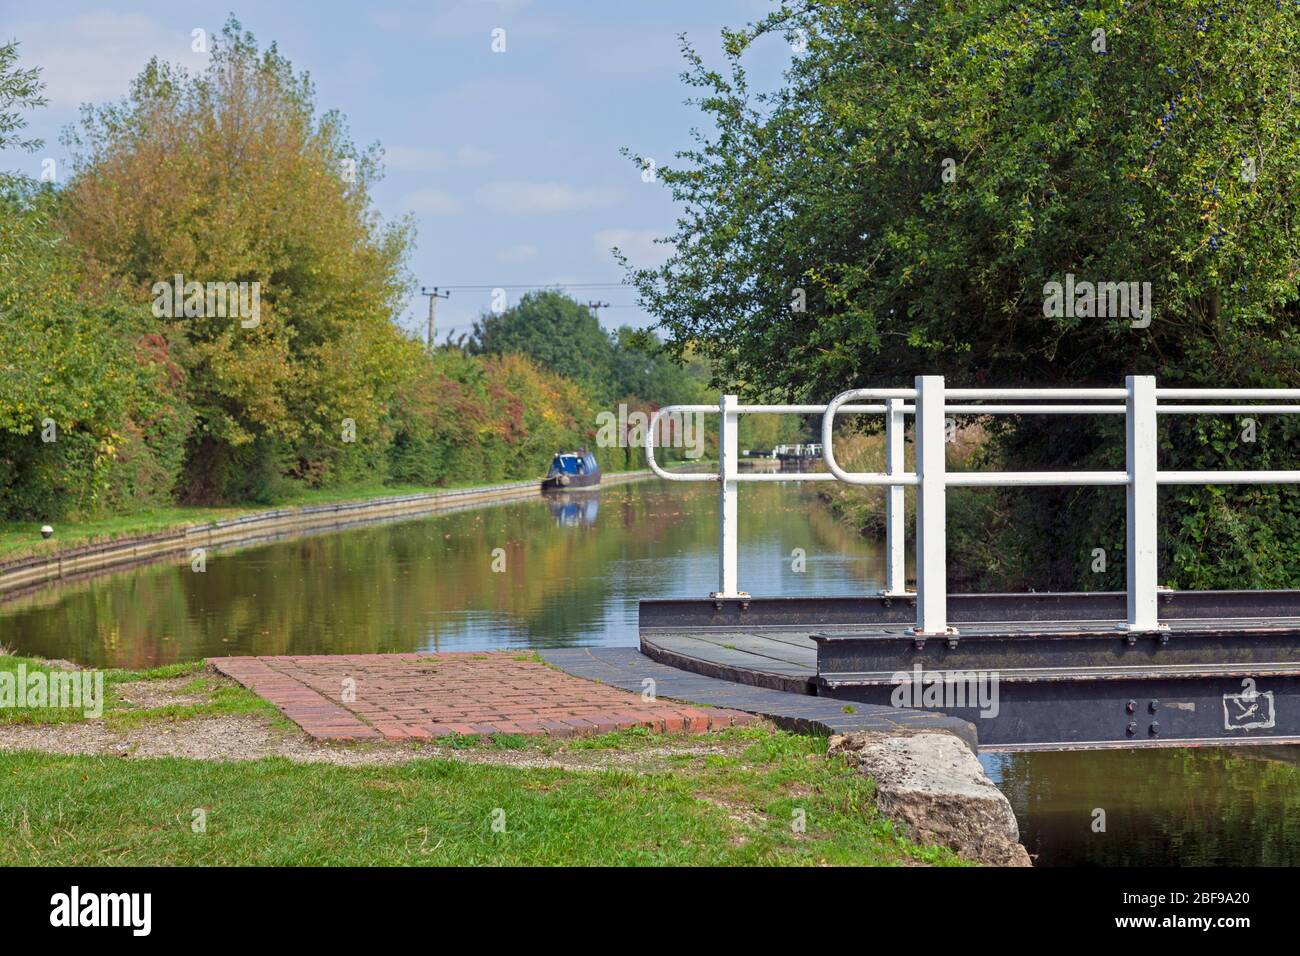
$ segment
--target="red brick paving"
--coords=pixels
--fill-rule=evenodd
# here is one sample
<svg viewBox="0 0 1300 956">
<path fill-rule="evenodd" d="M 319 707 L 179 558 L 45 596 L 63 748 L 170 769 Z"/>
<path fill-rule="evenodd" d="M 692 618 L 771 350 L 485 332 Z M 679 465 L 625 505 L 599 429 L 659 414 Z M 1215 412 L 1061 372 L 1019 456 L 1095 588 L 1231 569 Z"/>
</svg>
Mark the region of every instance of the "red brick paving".
<svg viewBox="0 0 1300 956">
<path fill-rule="evenodd" d="M 565 737 L 641 727 L 662 731 L 700 733 L 755 721 L 754 715 L 731 710 L 696 707 L 663 700 L 644 702 L 639 695 L 569 675 L 511 652 L 486 653 L 382 654 L 214 658 L 210 662 L 215 668 L 271 702 L 313 737 L 334 740 L 426 739 L 455 733 L 464 735 L 517 734 Z M 345 701 L 345 688 L 356 691 Z"/>
</svg>

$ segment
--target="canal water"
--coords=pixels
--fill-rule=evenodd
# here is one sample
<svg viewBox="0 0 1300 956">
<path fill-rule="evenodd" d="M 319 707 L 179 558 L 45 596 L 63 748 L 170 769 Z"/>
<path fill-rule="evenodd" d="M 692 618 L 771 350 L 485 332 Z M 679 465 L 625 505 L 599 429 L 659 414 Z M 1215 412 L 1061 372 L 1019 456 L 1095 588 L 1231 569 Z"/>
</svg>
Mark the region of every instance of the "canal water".
<svg viewBox="0 0 1300 956">
<path fill-rule="evenodd" d="M 22 654 L 71 660 L 87 666 L 139 668 L 228 654 L 307 654 L 636 645 L 637 602 L 642 598 L 699 597 L 716 588 L 717 489 L 710 485 L 646 481 L 552 499 L 527 500 L 210 554 L 202 574 L 185 562 L 130 570 L 0 604 L 0 642 Z M 1193 749 L 985 755 L 982 762 L 1014 806 L 1026 846 L 1040 865 L 1082 864 L 1173 865 L 1300 864 L 1300 773 L 1284 747 L 1270 750 Z M 881 549 L 839 525 L 803 485 L 759 482 L 742 487 L 739 530 L 741 586 L 758 596 L 859 595 L 877 590 L 883 569 Z"/>
</svg>

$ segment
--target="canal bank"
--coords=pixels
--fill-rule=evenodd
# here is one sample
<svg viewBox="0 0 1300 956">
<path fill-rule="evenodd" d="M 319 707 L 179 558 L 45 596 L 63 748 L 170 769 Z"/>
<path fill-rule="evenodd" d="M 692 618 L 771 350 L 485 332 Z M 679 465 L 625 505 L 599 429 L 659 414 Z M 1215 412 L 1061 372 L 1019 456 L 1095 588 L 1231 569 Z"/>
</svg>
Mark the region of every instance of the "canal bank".
<svg viewBox="0 0 1300 956">
<path fill-rule="evenodd" d="M 221 548 L 235 548 L 276 541 L 307 533 L 324 533 L 388 521 L 396 521 L 503 501 L 522 500 L 541 494 L 539 482 L 530 480 L 359 500 L 256 511 L 228 519 L 182 526 L 149 534 L 127 535 L 106 541 L 94 541 L 42 554 L 0 563 L 0 602 L 41 588 L 54 582 L 82 580 L 91 576 L 179 556 L 194 558 L 196 553 Z M 605 474 L 603 484 L 616 485 L 653 476 L 649 470 Z"/>
<path fill-rule="evenodd" d="M 336 612 L 347 590 L 341 585 L 366 570 L 392 582 L 414 569 L 401 553 L 451 551 L 429 567 L 430 578 L 445 579 L 449 567 L 487 559 L 499 544 L 508 556 L 502 574 L 485 578 L 498 593 L 497 583 L 527 583 L 529 567 L 602 570 L 601 563 L 588 558 L 600 525 L 617 533 L 609 543 L 631 559 L 627 589 L 633 608 L 641 592 L 635 574 L 645 560 L 661 560 L 664 553 L 699 550 L 706 541 L 674 489 L 618 490 L 637 475 L 622 476 L 603 492 L 580 500 L 550 497 L 539 509 L 530 488 L 496 488 L 456 494 L 421 520 L 388 526 L 373 525 L 377 508 L 385 509 L 391 502 L 375 502 L 365 509 L 342 508 L 343 521 L 367 523 L 340 527 L 339 517 L 323 510 L 304 516 L 314 529 L 344 532 L 307 539 L 263 540 L 261 534 L 281 535 L 284 515 L 271 513 L 240 527 L 239 543 L 263 546 L 244 551 L 227 544 L 201 575 L 180 567 L 143 568 L 69 585 L 70 593 L 50 592 L 56 606 L 85 604 L 91 631 L 105 624 L 103 595 L 125 586 L 113 633 L 104 633 L 104 651 L 137 633 L 161 642 L 144 660 L 157 664 L 180 649 L 157 630 L 175 627 L 156 619 L 153 625 L 140 620 L 158 601 L 148 595 L 154 584 L 182 581 L 195 599 L 204 600 L 205 586 L 236 566 L 250 561 L 252 574 L 240 575 L 219 601 L 222 608 L 238 607 L 245 614 L 254 595 L 284 597 L 276 580 L 329 567 L 344 575 L 320 590 L 319 609 L 332 595 Z M 741 700 L 735 709 L 697 699 L 709 695 L 694 687 L 674 688 L 666 669 L 649 661 L 661 686 L 657 701 L 644 702 L 640 676 L 624 691 L 629 704 L 613 710 L 607 701 L 599 712 L 526 679 L 512 683 L 531 688 L 508 701 L 497 700 L 483 681 L 456 681 L 440 688 L 427 674 L 416 680 L 401 670 L 417 662 L 453 661 L 457 656 L 414 654 L 347 654 L 337 645 L 321 656 L 213 658 L 218 672 L 240 681 L 294 720 L 307 736 L 344 737 L 356 741 L 435 740 L 448 734 L 479 738 L 530 732 L 566 735 L 633 727 L 658 733 L 717 728 L 735 720 L 734 713 L 762 715 L 788 730 L 817 735 L 868 730 L 861 717 L 844 713 L 839 706 L 798 695 L 775 694 L 776 701 Z M 862 573 L 870 566 L 870 552 L 852 556 L 852 563 L 829 569 L 827 561 L 843 562 L 842 541 L 823 537 L 831 529 L 804 509 L 786 509 L 784 522 L 812 555 L 813 575 L 825 582 L 828 571 L 836 577 Z M 888 818 L 906 821 L 920 840 L 942 844 L 972 860 L 999 865 L 1003 862 L 979 849 L 988 842 L 967 840 L 956 826 L 935 834 L 924 817 L 907 816 L 896 801 Z M 335 552 L 331 545 L 372 537 L 377 539 L 385 562 L 373 567 L 367 557 L 377 551 Z M 517 544 L 545 536 L 577 548 L 543 551 L 539 561 L 520 551 Z M 352 713 L 375 694 L 369 688 L 376 684 L 403 689 L 376 712 Z M 193 745 L 221 754 L 239 750 L 230 740 L 229 729 L 213 728 L 215 735 Z M 9 747 L 40 738 L 41 747 L 62 747 L 50 732 L 16 731 Z M 612 680 L 582 673 L 575 682 L 597 689 L 619 686 Z M 446 596 L 462 604 L 472 601 L 473 585 L 453 586 Z M 49 605 L 38 600 L 9 618 L 28 623 L 42 615 L 33 609 Z M 357 694 L 350 702 L 343 697 L 344 680 L 335 673 L 341 666 L 352 675 Z M 960 788 L 946 799 L 949 820 L 962 817 L 957 807 L 966 795 Z M 499 530 L 492 528 L 498 518 L 549 515 L 541 525 L 503 521 Z M 64 650 L 77 661 L 104 657 L 84 646 Z M 962 746 L 976 777 L 984 776 L 967 747 L 973 737 L 967 725 Z M 944 718 L 915 714 L 928 729 L 939 731 Z M 626 552 L 630 541 L 649 542 L 644 557 Z M 575 596 L 558 602 L 566 606 L 607 603 Z M 870 780 L 872 771 L 865 763 L 852 762 L 848 769 Z M 502 656 L 472 654 L 475 666 Z M 962 776 L 949 767 L 942 777 L 951 783 Z M 805 712 L 810 705 L 826 712 L 812 719 Z M 258 628 L 258 634 L 274 642 L 272 628 Z M 711 500 L 707 492 L 692 497 L 693 505 Z M 429 522 L 454 524 L 439 534 Z M 472 541 L 463 548 L 448 543 L 463 537 Z M 495 629 L 488 641 L 501 642 L 503 631 Z M 985 788 L 1005 805 L 1005 800 L 984 780 Z M 409 517 L 400 511 L 394 516 L 380 512 L 379 519 Z M 120 741 L 112 746 L 138 747 L 138 742 Z M 910 789 L 895 781 L 896 794 Z M 679 678 L 694 679 L 694 675 L 677 672 Z M 60 613 L 58 628 L 69 620 Z M 508 660 L 508 666 L 530 666 Z M 407 508 L 409 500 L 392 503 Z M 137 655 L 147 645 L 135 644 Z M 257 640 L 256 651 L 267 645 Z"/>
<path fill-rule="evenodd" d="M 732 685 L 665 669 L 643 658 L 664 694 L 572 674 L 533 655 L 460 653 L 231 658 L 134 675 L 113 673 L 107 706 L 92 713 L 55 713 L 52 707 L 0 711 L 0 765 L 22 775 L 23 787 L 0 786 L 0 805 L 16 799 L 33 832 L 45 821 L 37 795 L 57 768 L 83 767 L 80 782 L 62 782 L 58 801 L 77 803 L 89 779 L 102 780 L 97 758 L 132 764 L 131 798 L 90 815 L 58 820 L 61 834 L 75 846 L 105 811 L 153 833 L 141 863 L 177 862 L 156 843 L 167 821 L 152 818 L 154 798 L 185 789 L 224 827 L 243 829 L 254 812 L 247 792 L 264 793 L 268 778 L 284 776 L 269 759 L 357 769 L 359 774 L 336 778 L 335 802 L 371 785 L 374 767 L 424 777 L 424 767 L 452 762 L 486 768 L 432 772 L 441 785 L 486 789 L 517 826 L 562 833 L 601 826 L 611 807 L 644 788 L 643 813 L 652 828 L 665 825 L 665 789 L 682 789 L 695 803 L 722 809 L 722 819 L 696 819 L 688 843 L 698 849 L 768 843 L 769 849 L 749 863 L 943 863 L 959 858 L 988 865 L 1026 865 L 1006 802 L 983 777 L 967 746 L 944 732 L 921 732 L 903 741 L 875 735 L 808 736 L 781 730 L 753 712 L 770 713 L 780 725 L 809 699 Z M 540 767 L 585 772 L 575 789 L 593 791 L 578 807 L 552 800 L 523 818 L 507 797 L 527 780 L 511 778 L 521 769 Z M 229 773 L 239 782 L 214 801 L 201 785 L 218 767 L 253 764 Z M 917 746 L 911 759 L 882 764 L 868 756 L 883 745 L 893 751 Z M 696 697 L 730 696 L 741 709 L 680 700 L 680 690 Z M 993 828 L 971 811 L 991 798 L 1002 806 Z M 263 832 L 258 845 L 296 839 L 277 826 Z M 471 821 L 431 823 L 439 840 Z M 937 760 L 934 749 L 952 740 L 958 759 Z M 747 862 L 743 856 L 714 858 L 713 862 Z M 24 661 L 35 673 L 53 665 Z M 42 763 L 43 755 L 61 755 L 57 764 Z M 829 845 L 853 835 L 840 852 Z M 14 661 L 0 656 L 0 675 Z M 357 821 L 340 821 L 342 834 Z"/>
</svg>

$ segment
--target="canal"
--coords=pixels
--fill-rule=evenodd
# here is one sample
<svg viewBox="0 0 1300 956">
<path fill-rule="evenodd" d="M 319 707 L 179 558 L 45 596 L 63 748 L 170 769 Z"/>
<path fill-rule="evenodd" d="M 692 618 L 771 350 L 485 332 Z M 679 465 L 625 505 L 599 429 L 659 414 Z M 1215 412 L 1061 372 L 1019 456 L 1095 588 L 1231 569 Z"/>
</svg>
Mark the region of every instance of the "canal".
<svg viewBox="0 0 1300 956">
<path fill-rule="evenodd" d="M 141 668 L 220 655 L 449 651 L 636 644 L 637 601 L 650 597 L 699 597 L 716 588 L 717 490 L 710 485 L 645 481 L 559 499 L 533 499 L 212 554 L 201 574 L 185 563 L 157 565 L 41 592 L 0 606 L 0 642 L 22 654 L 71 660 L 87 666 Z M 990 755 L 981 758 L 990 775 L 1009 797 L 1021 824 L 1023 841 L 1039 865 L 1300 865 L 1300 773 L 1288 748 L 1204 749 Z M 876 590 L 883 572 L 881 550 L 838 524 L 805 488 L 760 482 L 742 489 L 740 535 L 741 586 L 758 595 L 846 595 Z"/>
</svg>

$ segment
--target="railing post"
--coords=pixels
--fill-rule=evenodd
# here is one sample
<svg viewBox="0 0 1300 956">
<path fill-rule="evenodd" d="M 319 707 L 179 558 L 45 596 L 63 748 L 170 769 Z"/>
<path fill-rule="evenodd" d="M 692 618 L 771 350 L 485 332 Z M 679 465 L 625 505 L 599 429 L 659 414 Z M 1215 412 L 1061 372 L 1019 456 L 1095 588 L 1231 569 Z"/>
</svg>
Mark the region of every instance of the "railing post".
<svg viewBox="0 0 1300 956">
<path fill-rule="evenodd" d="M 1128 479 L 1126 493 L 1127 631 L 1146 632 L 1159 630 L 1157 592 L 1158 578 L 1157 555 L 1158 492 L 1157 475 L 1157 405 L 1155 376 L 1127 376 L 1126 381 L 1126 455 Z"/>
<path fill-rule="evenodd" d="M 900 485 L 888 485 L 886 490 L 886 580 L 882 595 L 896 597 L 906 595 L 905 558 L 905 488 Z M 899 475 L 905 471 L 904 441 L 905 422 L 902 399 L 886 399 L 885 406 L 886 474 Z"/>
<path fill-rule="evenodd" d="M 738 429 L 737 396 L 723 394 L 720 403 L 719 465 L 720 500 L 719 505 L 719 590 L 711 596 L 725 598 L 742 596 L 737 587 L 737 555 L 738 485 L 736 478 L 738 470 Z"/>
<path fill-rule="evenodd" d="M 917 585 L 917 620 L 915 631 L 919 636 L 942 635 L 956 633 L 947 625 L 946 544 L 945 388 L 943 376 L 916 376 L 917 395 L 915 406 L 916 436 L 916 472 L 918 479 L 916 518 Z"/>
</svg>

